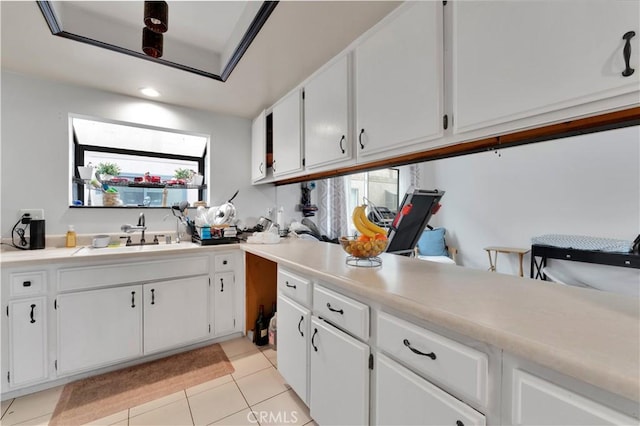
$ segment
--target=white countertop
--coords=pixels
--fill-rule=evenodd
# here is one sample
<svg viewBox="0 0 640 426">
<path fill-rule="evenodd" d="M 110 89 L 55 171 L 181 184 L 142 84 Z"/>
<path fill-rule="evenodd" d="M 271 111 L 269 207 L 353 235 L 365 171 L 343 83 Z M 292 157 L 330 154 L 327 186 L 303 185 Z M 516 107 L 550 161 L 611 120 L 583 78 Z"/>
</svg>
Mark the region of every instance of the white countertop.
<svg viewBox="0 0 640 426">
<path fill-rule="evenodd" d="M 45 264 L 82 261 L 90 257 L 96 260 L 114 260 L 241 248 L 245 251 L 296 269 L 394 309 L 500 348 L 508 352 L 635 401 L 640 401 L 640 300 L 611 293 L 559 285 L 553 283 L 385 254 L 381 255 L 382 267 L 370 268 L 348 266 L 345 262 L 346 254 L 339 245 L 300 240 L 283 240 L 280 244 L 229 244 L 202 247 L 192 243 L 164 245 L 142 249 L 112 249 L 58 248 L 28 251 L 5 251 L 0 254 L 1 267 L 26 267 Z"/>
<path fill-rule="evenodd" d="M 89 246 L 70 248 L 49 248 L 38 250 L 8 250 L 0 253 L 0 266 L 5 267 L 28 267 L 32 265 L 79 261 L 85 260 L 88 258 L 104 260 L 124 260 L 150 256 L 187 254 L 196 251 L 202 251 L 238 249 L 240 244 L 224 244 L 203 246 L 190 242 L 181 242 L 181 243 L 135 246 L 108 247 L 96 249 Z"/>
<path fill-rule="evenodd" d="M 241 245 L 243 250 L 301 271 L 384 305 L 500 348 L 508 352 L 635 401 L 640 401 L 640 300 L 620 295 L 456 266 L 422 261 L 389 254 L 382 254 L 382 267 L 370 268 L 348 266 L 345 262 L 346 254 L 338 245 L 299 240 L 270 245 Z"/>
</svg>

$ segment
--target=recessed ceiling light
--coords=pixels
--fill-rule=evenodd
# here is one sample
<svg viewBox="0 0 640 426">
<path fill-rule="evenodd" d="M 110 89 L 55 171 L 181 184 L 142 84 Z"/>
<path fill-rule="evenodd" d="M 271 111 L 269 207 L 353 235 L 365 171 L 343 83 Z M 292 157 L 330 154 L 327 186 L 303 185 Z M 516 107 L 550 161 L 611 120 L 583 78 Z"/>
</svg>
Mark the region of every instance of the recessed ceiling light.
<svg viewBox="0 0 640 426">
<path fill-rule="evenodd" d="M 160 93 L 156 90 L 153 88 L 150 87 L 140 88 L 140 92 L 146 96 L 153 97 L 159 97 L 160 95 Z"/>
</svg>

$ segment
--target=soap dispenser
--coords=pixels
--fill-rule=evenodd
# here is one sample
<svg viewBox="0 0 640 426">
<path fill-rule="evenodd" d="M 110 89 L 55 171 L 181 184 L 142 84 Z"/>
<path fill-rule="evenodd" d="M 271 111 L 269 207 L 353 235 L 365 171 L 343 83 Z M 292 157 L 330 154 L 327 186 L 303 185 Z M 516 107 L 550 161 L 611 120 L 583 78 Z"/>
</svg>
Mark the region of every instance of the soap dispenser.
<svg viewBox="0 0 640 426">
<path fill-rule="evenodd" d="M 66 234 L 66 240 L 65 247 L 72 248 L 72 247 L 76 247 L 77 240 L 77 236 L 75 231 L 73 225 L 69 225 L 68 230 Z"/>
</svg>

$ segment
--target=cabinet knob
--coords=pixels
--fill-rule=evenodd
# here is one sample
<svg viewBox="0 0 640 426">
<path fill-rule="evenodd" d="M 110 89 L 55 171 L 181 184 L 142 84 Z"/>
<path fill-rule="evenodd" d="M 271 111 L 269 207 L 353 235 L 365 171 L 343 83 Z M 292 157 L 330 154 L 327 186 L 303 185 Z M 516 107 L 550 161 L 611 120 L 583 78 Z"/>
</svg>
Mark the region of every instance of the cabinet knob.
<svg viewBox="0 0 640 426">
<path fill-rule="evenodd" d="M 631 40 L 635 35 L 635 31 L 627 31 L 623 36 L 623 40 L 625 40 L 625 45 L 623 49 L 623 55 L 625 63 L 625 69 L 622 73 L 622 76 L 627 77 L 631 76 L 635 70 L 630 67 L 631 49 Z"/>
<path fill-rule="evenodd" d="M 32 283 L 29 279 L 28 281 L 24 281 L 23 283 L 23 287 L 30 287 Z"/>
</svg>

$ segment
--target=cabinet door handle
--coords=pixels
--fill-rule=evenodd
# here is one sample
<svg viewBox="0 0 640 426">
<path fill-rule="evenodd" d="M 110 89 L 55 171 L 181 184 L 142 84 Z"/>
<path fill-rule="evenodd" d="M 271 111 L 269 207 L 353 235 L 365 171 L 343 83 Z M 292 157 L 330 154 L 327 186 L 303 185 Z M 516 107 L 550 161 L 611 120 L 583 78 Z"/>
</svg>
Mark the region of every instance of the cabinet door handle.
<svg viewBox="0 0 640 426">
<path fill-rule="evenodd" d="M 295 289 L 297 288 L 295 284 L 294 285 L 290 285 L 288 281 L 285 282 L 286 287 L 292 288 Z"/>
<path fill-rule="evenodd" d="M 131 299 L 131 308 L 135 308 L 135 291 L 132 291 L 131 294 L 132 298 Z"/>
<path fill-rule="evenodd" d="M 276 162 L 275 158 L 272 162 L 272 168 L 275 173 L 276 171 Z"/>
<path fill-rule="evenodd" d="M 312 346 L 317 353 L 318 349 L 315 345 L 315 344 L 314 340 L 317 333 L 318 333 L 318 329 L 316 328 L 314 328 L 314 332 L 312 336 L 311 342 Z"/>
<path fill-rule="evenodd" d="M 259 172 L 262 173 L 263 173 L 263 168 L 264 164 L 262 161 L 259 166 Z"/>
<path fill-rule="evenodd" d="M 304 334 L 302 330 L 301 329 L 301 324 L 304 318 L 304 316 L 301 316 L 300 320 L 298 324 L 298 330 L 302 338 L 303 336 L 304 338 Z"/>
<path fill-rule="evenodd" d="M 345 150 L 343 146 L 343 143 L 345 139 L 345 135 L 342 135 L 342 136 L 339 142 L 339 146 L 341 150 L 342 154 L 345 154 Z"/>
<path fill-rule="evenodd" d="M 344 311 L 341 309 L 337 310 L 337 309 L 332 308 L 329 302 L 328 301 L 326 305 L 329 310 L 333 312 L 336 312 L 342 315 L 344 314 Z"/>
<path fill-rule="evenodd" d="M 220 278 L 221 288 L 220 292 L 223 292 L 224 290 L 224 283 L 223 278 Z"/>
<path fill-rule="evenodd" d="M 627 77 L 631 76 L 635 70 L 630 67 L 631 49 L 631 40 L 635 35 L 635 31 L 629 31 L 623 35 L 623 40 L 625 40 L 625 45 L 623 49 L 623 55 L 625 63 L 625 69 L 622 73 L 622 76 Z"/>
<path fill-rule="evenodd" d="M 362 136 L 365 130 L 364 131 L 364 127 L 359 134 L 358 138 L 361 149 L 364 149 L 364 145 L 362 141 Z"/>
<path fill-rule="evenodd" d="M 151 305 L 154 305 L 155 303 L 155 289 L 151 289 Z"/>
<path fill-rule="evenodd" d="M 431 358 L 432 360 L 436 360 L 436 356 L 434 352 L 426 353 L 420 351 L 412 347 L 408 339 L 404 339 L 403 341 L 404 345 L 410 349 L 413 353 Z"/>
<path fill-rule="evenodd" d="M 34 311 L 36 306 L 35 304 L 31 304 L 30 319 L 30 323 L 34 323 L 36 322 L 34 318 Z"/>
<path fill-rule="evenodd" d="M 456 426 L 465 426 L 463 422 L 459 420 L 456 421 Z"/>
<path fill-rule="evenodd" d="M 28 281 L 24 281 L 23 283 L 23 287 L 30 287 L 32 283 L 31 282 L 29 279 Z"/>
</svg>

